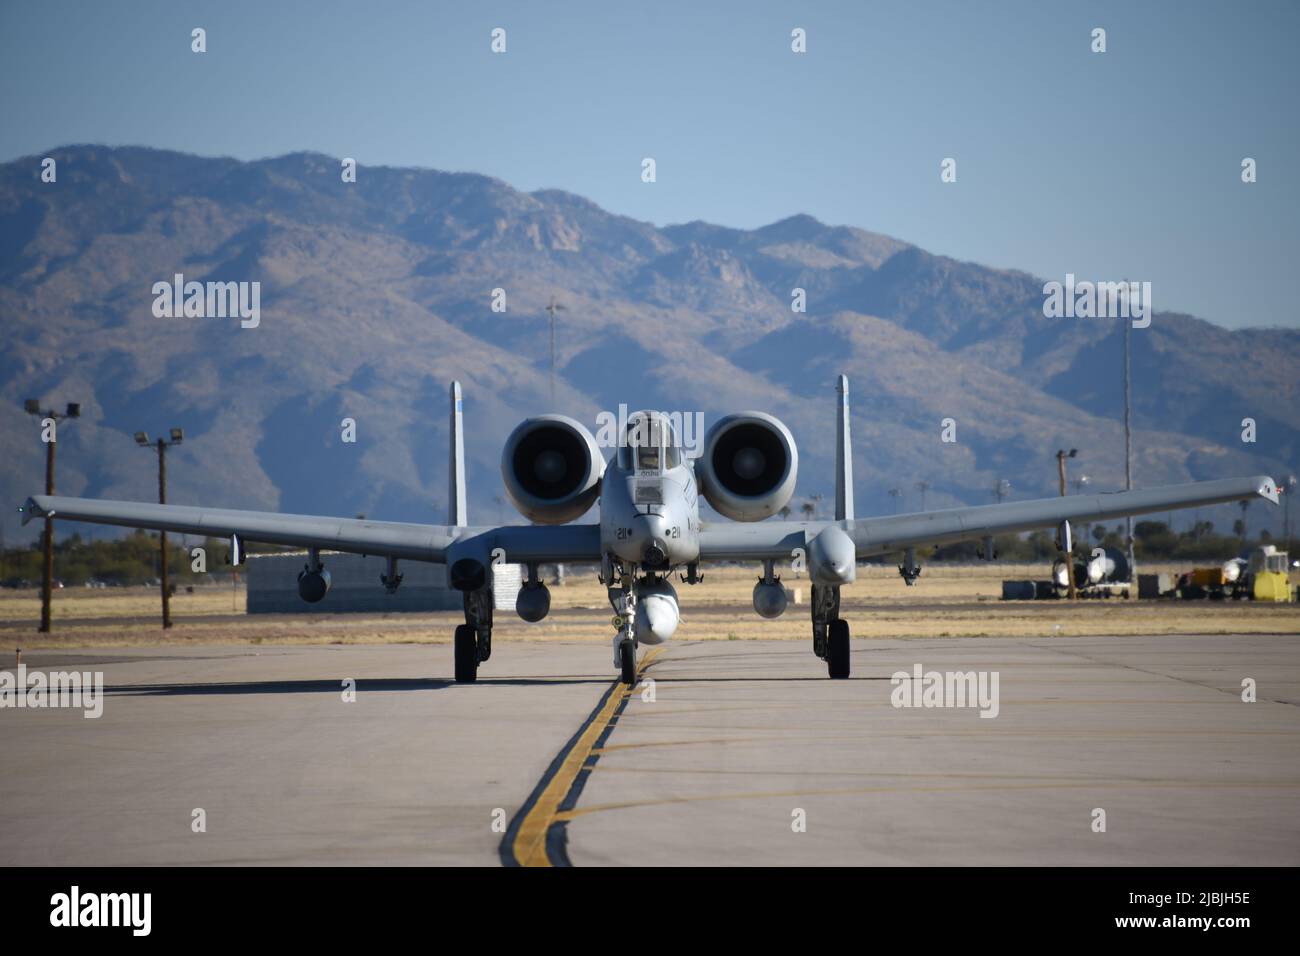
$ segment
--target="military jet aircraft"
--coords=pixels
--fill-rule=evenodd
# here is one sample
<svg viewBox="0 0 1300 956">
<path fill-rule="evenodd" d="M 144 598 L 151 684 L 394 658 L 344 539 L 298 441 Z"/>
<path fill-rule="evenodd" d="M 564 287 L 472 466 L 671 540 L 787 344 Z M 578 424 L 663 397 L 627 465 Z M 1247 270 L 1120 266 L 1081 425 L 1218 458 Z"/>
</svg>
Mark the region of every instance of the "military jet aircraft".
<svg viewBox="0 0 1300 956">
<path fill-rule="evenodd" d="M 920 572 L 915 559 L 916 546 L 982 538 L 986 557 L 992 557 L 992 535 L 1057 526 L 1064 551 L 1070 553 L 1070 523 L 1254 499 L 1278 502 L 1278 487 L 1269 476 L 1234 478 L 1122 492 L 1080 495 L 864 518 L 854 514 L 847 378 L 840 376 L 837 385 L 835 517 L 830 521 L 768 521 L 791 499 L 799 463 L 795 441 L 787 427 L 772 415 L 756 411 L 727 415 L 707 430 L 699 457 L 686 457 L 670 416 L 652 410 L 631 415 L 607 461 L 587 427 L 561 414 L 529 418 L 513 430 L 504 446 L 501 469 L 507 495 L 531 524 L 494 527 L 468 525 L 463 456 L 462 396 L 459 382 L 451 385 L 449 524 L 442 526 L 38 495 L 23 505 L 24 519 L 53 518 L 230 538 L 233 564 L 242 563 L 242 541 L 301 546 L 309 555 L 297 581 L 300 595 L 308 603 L 324 599 L 331 585 L 322 550 L 386 556 L 389 563 L 380 583 L 392 593 L 400 585 L 399 560 L 444 563 L 450 586 L 463 592 L 465 623 L 454 630 L 455 681 L 472 683 L 491 653 L 494 567 L 505 562 L 525 565 L 529 572 L 517 598 L 516 611 L 525 621 L 538 622 L 550 611 L 550 593 L 537 574 L 541 563 L 596 563 L 614 609 L 614 666 L 626 684 L 636 683 L 637 648 L 670 639 L 679 621 L 678 597 L 669 577 L 676 571 L 688 585 L 701 581 L 699 566 L 709 561 L 754 561 L 763 568 L 752 595 L 756 613 L 769 618 L 783 614 L 788 598 L 775 570 L 789 562 L 810 575 L 812 648 L 834 679 L 850 675 L 850 626 L 840 615 L 840 589 L 854 581 L 858 560 L 898 552 L 906 556 L 899 570 L 910 585 Z M 702 522 L 698 509 L 701 496 L 729 522 Z M 595 504 L 599 507 L 598 523 L 572 524 Z"/>
</svg>

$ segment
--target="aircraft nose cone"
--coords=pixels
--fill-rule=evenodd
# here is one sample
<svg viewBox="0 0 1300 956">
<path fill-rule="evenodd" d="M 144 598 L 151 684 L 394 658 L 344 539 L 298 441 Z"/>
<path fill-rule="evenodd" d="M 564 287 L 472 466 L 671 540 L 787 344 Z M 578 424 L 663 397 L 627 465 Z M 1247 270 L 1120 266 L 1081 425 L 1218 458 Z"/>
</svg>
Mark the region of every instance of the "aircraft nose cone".
<svg viewBox="0 0 1300 956">
<path fill-rule="evenodd" d="M 643 514 L 637 516 L 634 523 L 635 539 L 639 548 L 640 559 L 649 567 L 660 567 L 667 561 L 666 532 L 666 522 L 662 516 L 654 514 Z"/>
<path fill-rule="evenodd" d="M 663 538 L 665 531 L 666 523 L 663 517 L 657 514 L 638 514 L 635 519 L 635 527 L 638 533 L 644 536 L 647 540 L 653 538 Z"/>
</svg>

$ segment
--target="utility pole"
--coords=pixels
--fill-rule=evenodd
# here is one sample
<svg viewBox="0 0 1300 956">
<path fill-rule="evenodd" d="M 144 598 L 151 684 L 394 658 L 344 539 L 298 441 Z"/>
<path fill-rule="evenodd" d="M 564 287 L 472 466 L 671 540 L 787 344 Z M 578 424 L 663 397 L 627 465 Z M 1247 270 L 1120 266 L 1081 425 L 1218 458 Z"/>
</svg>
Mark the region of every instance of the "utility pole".
<svg viewBox="0 0 1300 956">
<path fill-rule="evenodd" d="M 1131 424 L 1132 411 L 1131 396 L 1131 321 L 1124 320 L 1124 368 L 1123 372 L 1124 406 L 1125 476 L 1125 491 L 1133 491 L 1132 474 L 1132 447 Z M 1134 593 L 1134 587 L 1137 581 L 1134 546 L 1133 519 L 1130 515 L 1125 517 L 1127 559 L 1129 570 L 1130 598 Z"/>
<path fill-rule="evenodd" d="M 63 414 L 50 409 L 42 410 L 38 399 L 27 399 L 24 404 L 24 411 L 41 419 L 43 431 L 42 437 L 46 445 L 46 470 L 45 493 L 49 497 L 55 495 L 55 457 L 58 423 L 63 420 L 80 418 L 80 403 L 68 403 Z M 51 601 L 53 585 L 53 519 L 47 516 L 44 521 L 43 546 L 42 605 L 39 632 L 48 633 L 51 628 Z"/>
<path fill-rule="evenodd" d="M 156 442 L 151 444 L 146 432 L 136 432 L 134 438 L 138 446 L 155 449 L 158 456 L 158 474 L 159 504 L 166 504 L 166 450 L 170 447 L 181 444 L 183 440 L 183 429 L 174 427 L 170 429 L 170 441 L 159 436 Z M 167 629 L 171 627 L 167 539 L 166 531 L 160 529 L 160 580 L 163 628 Z"/>
<path fill-rule="evenodd" d="M 1067 521 L 1062 523 L 1061 530 L 1061 546 L 1066 562 L 1068 582 L 1068 597 L 1072 601 L 1077 599 L 1077 588 L 1074 571 L 1073 555 L 1071 547 L 1072 541 L 1066 541 L 1065 528 L 1069 525 Z M 1078 449 L 1071 449 L 1068 453 L 1063 449 L 1059 449 L 1056 455 L 1058 463 L 1059 483 L 1060 496 L 1065 497 L 1067 493 L 1067 485 L 1065 463 L 1067 458 L 1077 457 Z"/>
<path fill-rule="evenodd" d="M 553 295 L 546 309 L 550 317 L 550 360 L 549 383 L 550 403 L 553 411 L 555 406 L 555 317 L 557 311 L 565 310 L 566 307 L 558 303 Z"/>
</svg>

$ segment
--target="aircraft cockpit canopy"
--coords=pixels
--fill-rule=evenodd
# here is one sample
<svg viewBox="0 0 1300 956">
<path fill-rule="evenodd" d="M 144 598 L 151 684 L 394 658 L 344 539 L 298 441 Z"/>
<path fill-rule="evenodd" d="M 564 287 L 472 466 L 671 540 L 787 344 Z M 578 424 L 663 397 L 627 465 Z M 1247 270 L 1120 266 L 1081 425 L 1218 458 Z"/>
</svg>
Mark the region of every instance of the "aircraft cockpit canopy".
<svg viewBox="0 0 1300 956">
<path fill-rule="evenodd" d="M 681 462 L 681 451 L 679 439 L 669 419 L 661 413 L 649 413 L 639 412 L 630 417 L 618 455 L 618 466 L 624 470 L 649 471 L 658 472 L 678 467 Z"/>
</svg>

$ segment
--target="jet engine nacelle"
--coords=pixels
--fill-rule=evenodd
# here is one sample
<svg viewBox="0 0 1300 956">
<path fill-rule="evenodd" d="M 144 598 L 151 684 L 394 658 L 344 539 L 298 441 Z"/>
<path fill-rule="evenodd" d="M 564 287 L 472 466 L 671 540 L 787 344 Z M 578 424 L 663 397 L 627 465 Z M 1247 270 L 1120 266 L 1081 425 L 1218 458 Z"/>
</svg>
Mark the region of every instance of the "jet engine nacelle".
<svg viewBox="0 0 1300 956">
<path fill-rule="evenodd" d="M 298 574 L 297 584 L 300 598 L 307 603 L 317 603 L 325 597 L 331 586 L 331 577 L 328 570 L 322 568 L 316 571 L 305 569 Z"/>
<path fill-rule="evenodd" d="M 503 450 L 501 467 L 506 493 L 519 512 L 534 522 L 545 524 L 561 524 L 577 519 L 591 507 L 599 494 L 604 462 L 594 438 L 582 424 L 568 417 L 559 415 L 543 415 L 523 422 L 510 434 Z"/>
<path fill-rule="evenodd" d="M 798 462 L 797 449 L 791 433 L 779 419 L 763 412 L 745 412 L 724 417 L 711 427 L 705 438 L 703 452 L 696 466 L 701 492 L 711 506 L 721 514 L 733 520 L 749 522 L 761 520 L 774 514 L 787 504 L 794 492 Z"/>
</svg>

